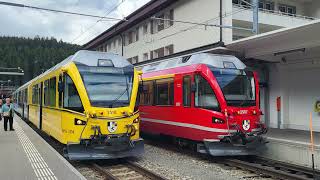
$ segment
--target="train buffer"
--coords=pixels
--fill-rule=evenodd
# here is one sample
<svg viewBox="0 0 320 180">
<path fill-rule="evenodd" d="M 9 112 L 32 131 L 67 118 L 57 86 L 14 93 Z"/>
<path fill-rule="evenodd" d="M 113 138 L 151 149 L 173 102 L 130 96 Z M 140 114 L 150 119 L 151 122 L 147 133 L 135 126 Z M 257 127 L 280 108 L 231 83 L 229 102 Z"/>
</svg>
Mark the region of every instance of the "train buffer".
<svg viewBox="0 0 320 180">
<path fill-rule="evenodd" d="M 14 118 L 14 125 L 15 131 L 4 131 L 3 126 L 3 119 L 0 123 L 0 179 L 50 179 L 48 180 L 63 179 L 73 180 L 85 179 L 78 171 L 46 142 L 30 127 L 16 115 Z"/>
</svg>

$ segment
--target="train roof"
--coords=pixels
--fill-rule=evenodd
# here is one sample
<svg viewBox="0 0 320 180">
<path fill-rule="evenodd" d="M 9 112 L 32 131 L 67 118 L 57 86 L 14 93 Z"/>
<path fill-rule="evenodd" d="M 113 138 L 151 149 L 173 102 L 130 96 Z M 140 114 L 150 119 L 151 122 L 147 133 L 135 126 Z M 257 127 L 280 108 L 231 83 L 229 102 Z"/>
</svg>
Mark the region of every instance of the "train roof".
<svg viewBox="0 0 320 180">
<path fill-rule="evenodd" d="M 81 50 L 70 56 L 38 76 L 23 85 L 16 90 L 22 89 L 28 86 L 28 84 L 32 83 L 32 82 L 45 76 L 51 72 L 56 70 L 72 62 L 83 64 L 89 66 L 98 66 L 98 61 L 101 60 L 111 60 L 113 64 L 113 67 L 117 68 L 121 68 L 131 66 L 133 67 L 133 65 L 129 63 L 126 59 L 119 55 L 111 53 L 102 52 L 85 50 Z"/>
<path fill-rule="evenodd" d="M 153 72 L 158 71 L 180 67 L 191 65 L 201 64 L 205 64 L 213 67 L 220 68 L 228 68 L 241 69 L 245 69 L 246 65 L 240 60 L 236 57 L 231 55 L 226 55 L 207 53 L 195 53 L 197 54 L 192 54 L 187 56 L 171 58 L 160 62 L 155 62 L 147 65 L 142 68 L 143 73 Z"/>
</svg>

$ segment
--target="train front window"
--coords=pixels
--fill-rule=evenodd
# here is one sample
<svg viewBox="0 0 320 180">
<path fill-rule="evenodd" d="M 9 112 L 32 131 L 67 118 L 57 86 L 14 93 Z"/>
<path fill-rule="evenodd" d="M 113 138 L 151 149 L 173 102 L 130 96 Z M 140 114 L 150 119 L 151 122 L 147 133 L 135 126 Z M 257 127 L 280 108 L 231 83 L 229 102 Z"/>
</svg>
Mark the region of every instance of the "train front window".
<svg viewBox="0 0 320 180">
<path fill-rule="evenodd" d="M 201 108 L 209 109 L 212 110 L 219 111 L 219 104 L 214 92 L 207 80 L 205 79 L 200 75 L 196 75 L 195 78 L 196 89 L 195 90 L 195 106 Z"/>
<path fill-rule="evenodd" d="M 213 68 L 212 71 L 215 76 L 220 87 L 224 95 L 228 105 L 231 106 L 254 106 L 255 104 L 255 79 L 254 81 L 253 73 L 249 71 L 240 70 L 236 69 L 225 69 Z"/>
<path fill-rule="evenodd" d="M 134 73 L 133 68 L 126 68 L 104 67 L 93 67 L 81 65 L 77 65 L 86 89 L 92 106 L 101 107 L 107 107 L 111 108 L 129 106 L 130 102 L 131 95 L 133 83 L 133 75 Z"/>
</svg>

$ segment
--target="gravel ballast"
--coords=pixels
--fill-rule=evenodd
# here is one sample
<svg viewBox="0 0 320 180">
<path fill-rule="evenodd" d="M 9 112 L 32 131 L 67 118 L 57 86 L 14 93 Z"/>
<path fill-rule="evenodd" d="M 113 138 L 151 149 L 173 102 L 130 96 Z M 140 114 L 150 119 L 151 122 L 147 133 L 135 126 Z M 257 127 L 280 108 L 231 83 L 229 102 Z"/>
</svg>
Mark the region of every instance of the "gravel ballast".
<svg viewBox="0 0 320 180">
<path fill-rule="evenodd" d="M 257 174 L 231 167 L 218 163 L 216 163 L 212 157 L 205 155 L 201 155 L 197 153 L 190 153 L 183 151 L 179 151 L 179 149 L 174 150 L 166 148 L 161 147 L 162 144 L 154 145 L 155 143 L 150 144 L 145 144 L 145 152 L 144 156 L 140 158 L 134 159 L 135 162 L 144 167 L 155 172 L 156 172 L 169 179 L 181 179 L 185 180 L 189 179 L 204 180 L 210 179 L 225 180 L 252 179 L 257 179 L 261 180 L 266 179 L 270 180 L 272 178 L 265 178 L 261 177 Z"/>
</svg>

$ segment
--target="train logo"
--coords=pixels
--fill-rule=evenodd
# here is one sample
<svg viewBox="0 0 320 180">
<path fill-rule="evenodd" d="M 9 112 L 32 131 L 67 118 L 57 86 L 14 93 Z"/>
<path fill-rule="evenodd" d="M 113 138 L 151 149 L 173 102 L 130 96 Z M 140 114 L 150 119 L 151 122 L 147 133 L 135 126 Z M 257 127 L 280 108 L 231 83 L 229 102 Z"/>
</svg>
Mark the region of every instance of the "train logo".
<svg viewBox="0 0 320 180">
<path fill-rule="evenodd" d="M 113 121 L 107 123 L 108 128 L 107 126 L 109 132 L 112 133 L 116 131 L 117 129 L 117 122 L 111 122 Z"/>
<path fill-rule="evenodd" d="M 245 131 L 249 130 L 250 126 L 250 120 L 243 120 L 242 124 L 243 128 Z"/>
</svg>

